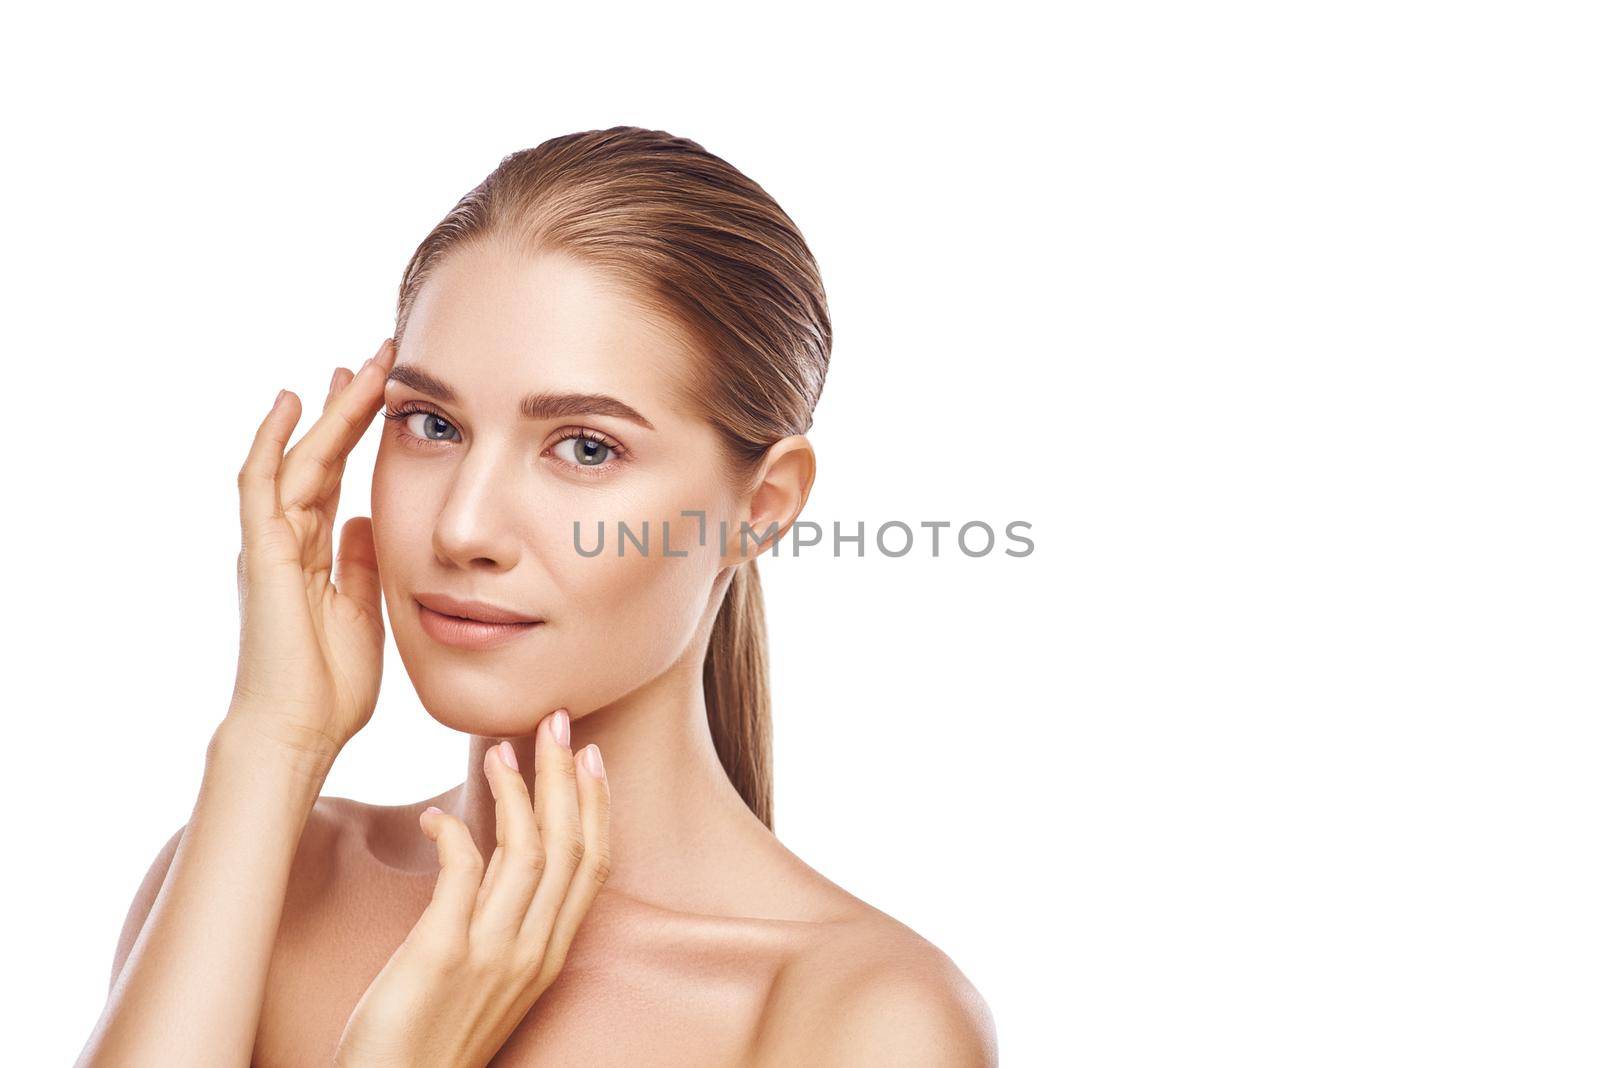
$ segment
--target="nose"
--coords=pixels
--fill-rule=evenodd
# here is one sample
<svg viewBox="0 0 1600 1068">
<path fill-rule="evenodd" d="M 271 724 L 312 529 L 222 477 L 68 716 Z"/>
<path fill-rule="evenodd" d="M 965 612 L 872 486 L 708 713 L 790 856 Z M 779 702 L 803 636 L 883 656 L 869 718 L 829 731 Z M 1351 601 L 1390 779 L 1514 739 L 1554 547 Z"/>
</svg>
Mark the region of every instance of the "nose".
<svg viewBox="0 0 1600 1068">
<path fill-rule="evenodd" d="M 516 472 L 510 469 L 514 450 L 495 448 L 480 440 L 469 450 L 454 471 L 447 496 L 435 521 L 432 545 L 439 562 L 463 569 L 509 570 L 517 564 L 521 553 L 515 518 L 511 512 L 508 488 L 518 484 Z"/>
</svg>

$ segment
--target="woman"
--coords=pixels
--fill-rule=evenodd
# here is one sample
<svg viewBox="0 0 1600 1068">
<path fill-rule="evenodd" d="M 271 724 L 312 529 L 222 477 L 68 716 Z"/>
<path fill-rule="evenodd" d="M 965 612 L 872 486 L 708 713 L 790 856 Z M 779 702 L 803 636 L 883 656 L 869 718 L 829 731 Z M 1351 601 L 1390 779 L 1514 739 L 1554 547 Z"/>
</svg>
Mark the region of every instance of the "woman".
<svg viewBox="0 0 1600 1068">
<path fill-rule="evenodd" d="M 691 141 L 629 126 L 564 136 L 508 157 L 424 239 L 404 273 L 394 334 L 356 374 L 336 368 L 320 419 L 284 454 L 301 406 L 285 391 L 261 424 L 239 476 L 241 649 L 232 703 L 213 737 L 193 817 L 162 849 L 134 900 L 117 950 L 108 1002 L 80 1065 L 991 1064 L 996 1056 L 985 1002 L 941 951 L 812 870 L 773 836 L 762 606 L 755 557 L 799 517 L 816 472 L 808 431 L 828 363 L 832 331 L 817 266 L 791 220 L 756 183 Z M 394 808 L 318 796 L 329 767 L 376 707 L 386 616 L 421 703 L 441 722 L 471 736 L 466 781 L 438 796 Z M 383 420 L 370 511 L 332 531 L 345 458 L 382 407 Z"/>
</svg>

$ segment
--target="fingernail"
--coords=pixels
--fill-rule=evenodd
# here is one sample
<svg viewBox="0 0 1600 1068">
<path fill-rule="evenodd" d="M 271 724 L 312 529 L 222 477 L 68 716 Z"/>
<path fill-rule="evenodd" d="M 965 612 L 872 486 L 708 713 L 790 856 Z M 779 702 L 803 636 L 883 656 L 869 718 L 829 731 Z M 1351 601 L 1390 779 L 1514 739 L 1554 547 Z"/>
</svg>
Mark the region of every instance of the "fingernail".
<svg viewBox="0 0 1600 1068">
<path fill-rule="evenodd" d="M 516 756 L 513 748 L 508 740 L 503 740 L 499 745 L 499 752 L 502 760 L 511 770 L 519 770 Z"/>
<path fill-rule="evenodd" d="M 358 375 L 366 372 L 368 368 L 374 365 L 375 361 L 375 357 L 369 357 L 367 361 L 365 361 L 357 373 Z"/>
<path fill-rule="evenodd" d="M 288 392 L 286 389 L 280 389 L 272 405 L 272 410 L 274 410 L 281 404 Z"/>
<path fill-rule="evenodd" d="M 570 747 L 570 726 L 568 714 L 565 709 L 555 711 L 551 718 L 551 730 L 558 743 L 565 747 Z"/>
<path fill-rule="evenodd" d="M 330 379 L 328 391 L 332 392 L 338 380 L 340 368 L 336 367 Z"/>
<path fill-rule="evenodd" d="M 437 806 L 430 806 L 423 810 L 422 815 L 427 815 L 431 813 L 439 813 L 443 811 Z"/>
<path fill-rule="evenodd" d="M 591 743 L 584 751 L 585 763 L 589 772 L 597 779 L 604 779 L 605 775 L 600 752 L 596 744 Z"/>
</svg>

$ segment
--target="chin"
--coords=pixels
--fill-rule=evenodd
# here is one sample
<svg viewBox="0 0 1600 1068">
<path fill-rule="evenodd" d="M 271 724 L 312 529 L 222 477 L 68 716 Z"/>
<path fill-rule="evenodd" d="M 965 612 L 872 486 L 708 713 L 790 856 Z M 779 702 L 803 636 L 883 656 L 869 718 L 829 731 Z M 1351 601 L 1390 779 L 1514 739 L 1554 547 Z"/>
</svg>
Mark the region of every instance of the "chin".
<svg viewBox="0 0 1600 1068">
<path fill-rule="evenodd" d="M 463 697 L 459 691 L 444 690 L 436 697 L 427 689 L 419 687 L 418 692 L 424 707 L 431 717 L 446 727 L 468 734 L 495 737 L 516 737 L 532 734 L 542 716 L 566 704 L 536 693 L 524 692 L 511 699 Z"/>
<path fill-rule="evenodd" d="M 495 737 L 514 737 L 533 733 L 541 717 L 563 706 L 576 715 L 575 696 L 561 679 L 554 678 L 544 658 L 535 658 L 524 667 L 507 661 L 447 662 L 431 655 L 408 655 L 402 648 L 402 658 L 419 699 L 428 714 L 444 726 L 464 733 Z"/>
</svg>

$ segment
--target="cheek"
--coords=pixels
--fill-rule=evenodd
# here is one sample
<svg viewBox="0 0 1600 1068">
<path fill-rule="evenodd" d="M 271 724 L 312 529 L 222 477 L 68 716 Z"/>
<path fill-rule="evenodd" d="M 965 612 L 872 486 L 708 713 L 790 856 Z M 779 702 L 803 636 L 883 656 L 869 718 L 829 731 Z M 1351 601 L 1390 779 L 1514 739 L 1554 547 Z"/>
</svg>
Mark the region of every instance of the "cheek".
<svg viewBox="0 0 1600 1068">
<path fill-rule="evenodd" d="M 702 621 L 720 563 L 715 523 L 720 504 L 679 484 L 665 492 L 582 522 L 578 533 L 584 551 L 596 554 L 584 557 L 575 544 L 571 519 L 562 522 L 538 553 L 557 595 L 550 611 L 561 616 L 550 637 L 557 639 L 566 662 L 580 667 L 597 688 L 618 696 L 667 669 L 686 651 Z M 706 511 L 705 545 L 698 544 L 702 525 L 693 517 L 681 516 L 683 510 Z M 649 515 L 647 552 L 636 543 L 647 541 L 643 519 L 618 520 L 619 513 L 630 516 Z M 619 540 L 621 522 L 625 522 L 633 538 Z"/>
<path fill-rule="evenodd" d="M 626 639 L 631 647 L 646 648 L 687 638 L 702 613 L 716 567 L 715 545 L 700 548 L 686 532 L 673 531 L 672 552 L 686 551 L 685 557 L 663 554 L 660 526 L 652 523 L 648 556 L 628 540 L 619 557 L 613 527 L 608 527 L 606 548 L 593 558 L 580 557 L 569 540 L 558 563 L 558 580 L 563 590 L 563 606 L 575 621 L 603 626 L 610 642 Z"/>
<path fill-rule="evenodd" d="M 670 502 L 641 502 L 625 511 L 649 516 L 648 523 L 638 518 L 618 519 L 618 510 L 582 522 L 577 536 L 586 557 L 575 543 L 572 522 L 563 524 L 559 540 L 543 556 L 560 591 L 562 606 L 575 622 L 604 628 L 604 641 L 614 648 L 639 650 L 642 656 L 686 641 L 701 616 L 718 561 L 714 535 L 702 546 L 698 544 L 700 528 L 695 518 L 680 516 L 681 509 L 706 509 L 703 503 L 680 504 L 687 497 L 676 497 Z M 625 524 L 631 536 L 621 534 Z"/>
</svg>

